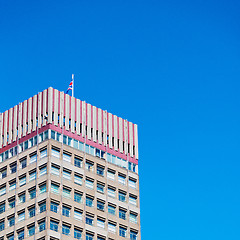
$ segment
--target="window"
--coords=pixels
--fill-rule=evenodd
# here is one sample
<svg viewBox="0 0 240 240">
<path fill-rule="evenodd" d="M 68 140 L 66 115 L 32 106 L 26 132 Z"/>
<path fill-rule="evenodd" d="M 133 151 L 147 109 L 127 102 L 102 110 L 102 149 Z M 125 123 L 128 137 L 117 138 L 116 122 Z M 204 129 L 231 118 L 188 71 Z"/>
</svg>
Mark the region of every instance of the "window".
<svg viewBox="0 0 240 240">
<path fill-rule="evenodd" d="M 98 165 L 97 168 L 97 174 L 103 176 L 104 174 L 104 168 Z"/>
<path fill-rule="evenodd" d="M 64 206 L 62 208 L 62 215 L 68 217 L 70 217 L 70 210 L 72 210 L 68 207 Z"/>
<path fill-rule="evenodd" d="M 86 180 L 86 187 L 90 189 L 93 189 L 93 185 L 94 181 L 87 179 Z"/>
<path fill-rule="evenodd" d="M 51 154 L 53 157 L 60 158 L 60 151 L 56 149 L 52 149 L 51 152 Z"/>
<path fill-rule="evenodd" d="M 63 188 L 63 196 L 67 198 L 71 198 L 71 190 L 64 187 Z"/>
<path fill-rule="evenodd" d="M 24 221 L 25 219 L 25 212 L 22 212 L 18 214 L 18 221 L 21 222 L 19 221 Z"/>
<path fill-rule="evenodd" d="M 23 176 L 19 178 L 19 185 L 20 187 L 26 184 L 26 176 Z"/>
<path fill-rule="evenodd" d="M 97 183 L 97 191 L 103 193 L 104 193 L 104 185 L 103 185 L 99 183 Z"/>
<path fill-rule="evenodd" d="M 45 166 L 41 166 L 40 169 L 39 175 L 42 176 L 46 174 L 47 174 L 47 167 Z"/>
<path fill-rule="evenodd" d="M 114 215 L 115 215 L 116 207 L 111 205 L 108 205 L 108 213 Z"/>
<path fill-rule="evenodd" d="M 36 196 L 36 189 L 33 189 L 29 191 L 29 195 L 30 199 L 34 199 Z"/>
<path fill-rule="evenodd" d="M 82 213 L 80 211 L 75 209 L 74 212 L 74 218 L 77 220 L 81 221 L 82 219 Z"/>
<path fill-rule="evenodd" d="M 47 149 L 43 149 L 45 150 L 40 151 L 40 159 L 45 158 L 43 157 L 47 157 Z"/>
<path fill-rule="evenodd" d="M 118 182 L 124 185 L 126 184 L 126 177 L 122 175 L 118 175 Z"/>
<path fill-rule="evenodd" d="M 11 208 L 11 209 L 15 207 L 15 198 L 10 200 L 9 201 L 9 208 Z"/>
<path fill-rule="evenodd" d="M 129 187 L 136 189 L 136 180 L 130 179 L 129 180 Z"/>
<path fill-rule="evenodd" d="M 24 230 L 22 230 L 18 232 L 18 240 L 23 240 L 24 238 Z"/>
<path fill-rule="evenodd" d="M 89 215 L 86 215 L 86 224 L 91 225 L 93 225 L 93 217 Z"/>
<path fill-rule="evenodd" d="M 20 168 L 22 169 L 26 168 L 27 164 L 27 160 L 26 159 L 22 159 L 21 161 L 20 159 Z"/>
<path fill-rule="evenodd" d="M 50 221 L 50 229 L 54 231 L 58 232 L 58 222 L 51 220 Z"/>
<path fill-rule="evenodd" d="M 116 225 L 112 223 L 108 223 L 108 231 L 115 233 L 116 231 Z"/>
<path fill-rule="evenodd" d="M 66 235 L 70 235 L 70 227 L 64 224 L 62 226 L 62 234 Z"/>
<path fill-rule="evenodd" d="M 74 238 L 80 240 L 81 240 L 82 236 L 82 232 L 79 230 L 75 228 L 74 231 Z"/>
<path fill-rule="evenodd" d="M 98 235 L 97 240 L 105 240 L 105 238 L 101 237 L 100 238 Z"/>
<path fill-rule="evenodd" d="M 120 192 L 119 193 L 119 201 L 124 202 L 126 202 L 126 193 Z"/>
<path fill-rule="evenodd" d="M 108 187 L 108 196 L 111 197 L 115 198 L 115 189 Z"/>
<path fill-rule="evenodd" d="M 68 179 L 66 180 L 71 180 L 71 172 L 68 171 L 64 169 L 63 172 L 63 178 Z"/>
<path fill-rule="evenodd" d="M 59 186 L 53 183 L 51 183 L 51 192 L 56 193 L 54 194 L 59 194 Z"/>
<path fill-rule="evenodd" d="M 26 200 L 26 196 L 24 192 L 23 194 L 19 195 L 19 203 L 24 203 Z"/>
<path fill-rule="evenodd" d="M 74 183 L 79 184 L 77 185 L 82 185 L 82 177 L 76 174 L 74 174 Z"/>
<path fill-rule="evenodd" d="M 46 228 L 45 224 L 45 220 L 40 222 L 39 223 L 39 232 L 44 231 Z"/>
<path fill-rule="evenodd" d="M 6 177 L 7 177 L 7 170 L 5 169 L 3 170 L 1 170 L 1 177 L 2 179 Z"/>
<path fill-rule="evenodd" d="M 36 216 L 35 215 L 35 206 L 29 209 L 29 218 Z"/>
<path fill-rule="evenodd" d="M 46 183 L 39 186 L 39 191 L 41 195 L 43 193 L 46 192 L 46 184 Z"/>
<path fill-rule="evenodd" d="M 67 154 L 68 153 L 63 153 L 63 160 L 69 162 L 71 162 L 71 155 Z"/>
<path fill-rule="evenodd" d="M 94 237 L 92 234 L 86 233 L 86 240 L 93 240 L 93 236 Z"/>
<path fill-rule="evenodd" d="M 129 196 L 129 203 L 135 206 L 137 205 L 137 197 L 133 196 Z"/>
<path fill-rule="evenodd" d="M 16 162 L 14 163 L 10 166 L 10 171 L 12 174 L 16 172 L 17 170 L 17 163 Z"/>
<path fill-rule="evenodd" d="M 1 187 L 0 190 L 0 196 L 7 194 L 6 193 L 6 185 L 5 185 Z"/>
<path fill-rule="evenodd" d="M 119 236 L 123 237 L 127 237 L 126 236 L 127 229 L 122 227 L 119 227 Z"/>
<path fill-rule="evenodd" d="M 58 212 L 58 210 L 59 204 L 55 202 L 52 202 L 51 200 L 50 209 L 50 210 L 56 213 Z"/>
<path fill-rule="evenodd" d="M 89 171 L 93 172 L 94 168 L 93 169 L 94 164 L 90 162 L 86 162 L 85 164 L 85 168 Z"/>
<path fill-rule="evenodd" d="M 103 228 L 105 228 L 105 221 L 102 219 L 98 218 L 97 221 L 97 226 Z"/>
<path fill-rule="evenodd" d="M 30 156 L 30 164 L 31 164 L 37 161 L 37 154 L 33 154 L 35 155 Z"/>
<path fill-rule="evenodd" d="M 80 203 L 82 202 L 82 194 L 75 192 L 74 193 L 74 201 Z"/>
<path fill-rule="evenodd" d="M 86 206 L 93 207 L 93 199 L 89 197 L 86 197 Z"/>
<path fill-rule="evenodd" d="M 39 205 L 39 210 L 41 214 L 43 212 L 46 211 L 46 202 L 41 203 Z"/>
<path fill-rule="evenodd" d="M 16 225 L 15 224 L 15 217 L 13 216 L 8 219 L 8 223 L 9 227 Z"/>
<path fill-rule="evenodd" d="M 14 234 L 12 234 L 8 236 L 7 239 L 8 240 L 14 240 Z"/>
<path fill-rule="evenodd" d="M 107 178 L 114 181 L 115 179 L 115 173 L 109 170 L 108 170 L 107 174 Z"/>
<path fill-rule="evenodd" d="M 59 177 L 60 172 L 59 167 L 52 165 L 51 166 L 51 174 L 58 175 Z"/>
<path fill-rule="evenodd" d="M 130 222 L 132 222 L 136 224 L 137 224 L 137 214 L 133 213 L 130 213 L 129 220 L 130 218 Z"/>
<path fill-rule="evenodd" d="M 35 225 L 28 227 L 28 234 L 29 236 L 33 236 L 35 233 Z"/>
<path fill-rule="evenodd" d="M 5 228 L 5 223 L 3 219 L 1 222 L 0 220 L 0 231 L 3 231 Z"/>
<path fill-rule="evenodd" d="M 74 166 L 79 167 L 77 168 L 82 168 L 82 160 L 81 160 L 77 158 L 75 158 L 74 161 Z"/>
<path fill-rule="evenodd" d="M 126 220 L 126 210 L 120 209 L 119 210 L 119 218 L 124 219 L 122 220 Z"/>
<path fill-rule="evenodd" d="M 130 233 L 130 240 L 137 240 L 137 232 L 131 230 Z"/>
<path fill-rule="evenodd" d="M 0 214 L 4 212 L 5 212 L 5 202 L 1 204 L 0 205 Z"/>
<path fill-rule="evenodd" d="M 104 202 L 97 200 L 97 209 L 103 211 L 104 211 Z"/>
<path fill-rule="evenodd" d="M 36 171 L 34 171 L 30 173 L 29 176 L 29 181 L 32 181 L 36 179 Z"/>
<path fill-rule="evenodd" d="M 15 180 L 9 183 L 9 191 L 14 190 L 16 187 L 16 181 Z"/>
</svg>

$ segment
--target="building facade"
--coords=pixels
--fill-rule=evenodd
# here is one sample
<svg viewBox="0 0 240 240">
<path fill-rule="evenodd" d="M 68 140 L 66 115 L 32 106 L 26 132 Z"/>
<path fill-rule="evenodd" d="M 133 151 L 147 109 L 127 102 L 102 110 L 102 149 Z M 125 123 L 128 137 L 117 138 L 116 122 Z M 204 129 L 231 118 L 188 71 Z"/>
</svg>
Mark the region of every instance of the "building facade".
<svg viewBox="0 0 240 240">
<path fill-rule="evenodd" d="M 92 240 L 115 239 L 119 240 L 128 239 L 132 240 L 141 239 L 140 226 L 139 186 L 138 165 L 138 132 L 137 125 L 132 123 L 70 96 L 50 87 L 42 92 L 0 114 L 0 240 L 27 239 L 42 240 L 75 239 Z"/>
</svg>

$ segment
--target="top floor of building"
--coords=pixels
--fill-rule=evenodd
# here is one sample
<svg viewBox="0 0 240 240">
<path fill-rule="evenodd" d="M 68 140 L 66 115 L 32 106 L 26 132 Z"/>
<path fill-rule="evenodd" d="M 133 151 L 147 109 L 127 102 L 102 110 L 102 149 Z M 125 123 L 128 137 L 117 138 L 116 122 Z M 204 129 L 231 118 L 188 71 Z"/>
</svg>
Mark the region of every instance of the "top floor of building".
<svg viewBox="0 0 240 240">
<path fill-rule="evenodd" d="M 138 165 L 138 129 L 137 125 L 130 122 L 99 108 L 80 100 L 70 96 L 51 87 L 0 114 L 0 153 L 4 152 L 20 143 L 24 142 L 48 128 L 84 143 L 126 160 Z"/>
</svg>

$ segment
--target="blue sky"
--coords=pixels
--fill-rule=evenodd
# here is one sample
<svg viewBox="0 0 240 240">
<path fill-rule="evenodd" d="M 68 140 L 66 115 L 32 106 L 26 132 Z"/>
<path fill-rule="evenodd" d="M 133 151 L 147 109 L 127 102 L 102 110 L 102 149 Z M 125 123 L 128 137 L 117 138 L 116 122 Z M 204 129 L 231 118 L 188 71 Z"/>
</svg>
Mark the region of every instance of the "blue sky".
<svg viewBox="0 0 240 240">
<path fill-rule="evenodd" d="M 0 5 L 0 79 L 2 87 L 0 97 L 0 111 L 4 111 L 38 92 L 51 86 L 60 90 L 66 90 L 73 72 L 75 76 L 75 96 L 92 104 L 129 120 L 139 125 L 139 135 L 142 239 L 187 240 L 238 239 L 240 235 L 239 155 L 240 85 L 240 16 L 240 1 L 207 0 L 157 1 L 73 1 L 25 1 L 1 0 Z"/>
</svg>

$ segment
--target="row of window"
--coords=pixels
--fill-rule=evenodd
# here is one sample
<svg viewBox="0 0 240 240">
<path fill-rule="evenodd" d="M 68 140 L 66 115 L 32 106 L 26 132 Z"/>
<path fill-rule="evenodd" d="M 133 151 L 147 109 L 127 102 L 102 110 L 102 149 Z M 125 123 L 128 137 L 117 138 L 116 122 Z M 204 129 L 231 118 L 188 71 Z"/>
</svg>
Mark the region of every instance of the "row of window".
<svg viewBox="0 0 240 240">
<path fill-rule="evenodd" d="M 70 217 L 71 215 L 71 207 L 68 205 L 63 204 L 62 209 L 62 213 L 61 213 L 63 216 Z M 55 201 L 51 201 L 50 209 L 52 212 L 59 213 L 60 209 L 59 202 Z M 118 215 L 120 219 L 126 220 L 127 216 L 127 209 L 126 209 L 119 207 L 118 211 Z M 82 215 L 83 211 L 81 209 L 75 208 L 74 207 L 74 211 L 72 213 L 73 214 L 75 219 L 80 220 L 82 220 Z M 113 203 L 108 203 L 107 209 L 108 213 L 112 215 L 116 215 L 116 205 L 112 204 Z M 129 216 L 130 223 L 131 222 L 137 224 L 137 213 L 130 211 Z M 102 200 L 97 200 L 97 209 L 101 211 L 105 211 L 105 202 Z M 86 200 L 86 206 L 91 207 L 95 206 L 94 205 L 94 198 L 92 197 L 88 197 L 87 195 Z M 74 198 L 75 202 L 82 203 L 82 195 L 78 193 L 75 193 Z M 105 220 L 104 220 L 100 220 L 98 221 L 105 222 Z"/>
<path fill-rule="evenodd" d="M 130 170 L 134 172 L 136 172 L 136 164 L 129 162 L 127 164 L 127 161 L 114 155 L 107 153 L 106 155 L 106 152 L 91 146 L 83 143 L 83 142 L 73 139 L 65 135 L 63 135 L 63 139 L 61 139 L 61 134 L 52 130 L 48 130 L 22 143 L 15 147 L 8 150 L 1 154 L 0 155 L 0 162 L 4 161 L 10 158 L 35 145 L 39 142 L 39 143 L 50 138 L 51 138 L 58 141 L 75 148 L 94 156 L 107 160 L 107 161 L 124 168 L 128 168 Z"/>
<path fill-rule="evenodd" d="M 27 226 L 27 235 L 23 228 L 17 230 L 16 233 L 16 238 L 13 233 L 8 234 L 7 236 L 7 240 L 13 240 L 15 239 L 22 240 L 28 237 L 35 235 L 36 231 L 41 232 L 45 230 L 46 228 L 46 224 L 45 219 L 41 219 L 37 223 L 35 227 L 35 223 L 32 223 Z M 63 223 L 61 227 L 62 229 L 62 234 L 69 236 L 70 236 L 71 232 L 71 225 L 66 223 Z M 82 230 L 80 229 L 76 226 L 74 226 L 73 231 L 74 239 L 77 239 L 82 240 Z M 50 229 L 53 231 L 58 232 L 59 230 L 59 221 L 54 220 L 56 219 L 51 219 L 50 222 Z M 125 227 L 120 226 L 119 229 L 119 236 L 127 238 L 127 228 Z M 130 231 L 130 240 L 137 240 L 137 231 L 131 230 Z M 113 223 L 108 223 L 108 230 L 111 232 L 116 233 L 116 225 L 112 224 Z M 87 233 L 84 235 L 86 236 L 85 240 L 93 240 L 95 234 Z M 0 231 L 4 230 L 5 228 L 5 223 L 4 221 L 0 221 Z M 104 240 L 107 238 L 102 236 L 97 236 L 97 240 Z M 88 221 L 86 217 L 86 224 L 89 224 L 89 219 Z M 0 240 L 4 240 L 4 237 L 0 237 Z M 45 239 L 46 238 L 41 238 L 41 240 Z"/>
</svg>

